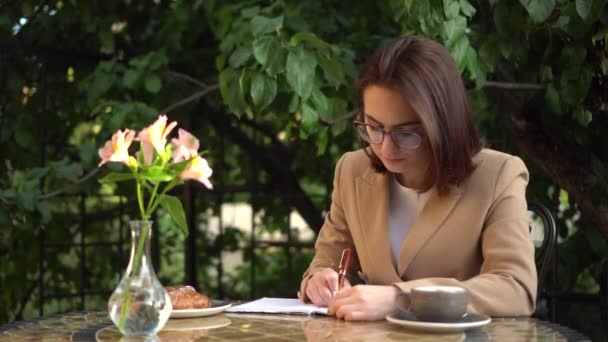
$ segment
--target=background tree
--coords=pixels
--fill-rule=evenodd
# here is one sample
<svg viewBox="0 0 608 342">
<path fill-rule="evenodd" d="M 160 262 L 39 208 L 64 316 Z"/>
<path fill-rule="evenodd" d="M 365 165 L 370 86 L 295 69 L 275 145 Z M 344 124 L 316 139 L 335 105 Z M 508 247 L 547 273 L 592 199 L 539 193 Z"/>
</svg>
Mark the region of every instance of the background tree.
<svg viewBox="0 0 608 342">
<path fill-rule="evenodd" d="M 11 290 L 0 293 L 0 321 L 28 316 L 36 305 L 40 255 L 35 253 L 37 240 L 78 241 L 77 229 L 83 207 L 90 225 L 88 239 L 114 234 L 100 219 L 119 214 L 116 208 L 130 209 L 129 189 L 97 184 L 97 148 L 119 127 L 140 128 L 163 111 L 199 136 L 215 170 L 214 183 L 220 190 L 254 184 L 258 192 L 266 194 L 258 199 L 256 212 L 263 212 L 262 230 L 285 232 L 285 203 L 298 211 L 315 232 L 321 227 L 335 161 L 343 152 L 360 146 L 350 124 L 358 102 L 352 89 L 358 65 L 375 47 L 400 34 L 419 34 L 438 39 L 450 49 L 466 81 L 481 132 L 491 147 L 523 156 L 531 172 L 528 197 L 539 199 L 558 214 L 560 231 L 560 284 L 552 284 L 566 291 L 597 292 L 596 271 L 607 256 L 608 222 L 608 151 L 603 133 L 607 129 L 608 69 L 608 7 L 605 0 L 390 0 L 385 2 L 295 1 L 128 0 L 86 1 L 0 1 L 0 160 L 0 235 L 0 281 Z M 67 290 L 77 287 L 74 260 L 83 257 L 68 251 L 45 256 L 45 281 Z M 230 228 L 228 240 L 216 241 L 194 234 L 189 248 L 205 246 L 214 252 L 242 246 L 244 237 Z M 113 284 L 112 270 L 99 255 L 86 259 L 96 266 L 87 277 L 97 277 L 100 284 Z M 180 238 L 164 241 L 174 251 L 182 251 Z M 172 268 L 165 279 L 178 280 L 184 275 Z M 203 206 L 213 207 L 218 198 L 206 197 Z M 252 200 L 252 196 L 240 195 L 227 200 Z M 69 309 L 70 303 L 55 305 L 52 310 Z M 163 251 L 163 259 L 175 256 Z"/>
</svg>

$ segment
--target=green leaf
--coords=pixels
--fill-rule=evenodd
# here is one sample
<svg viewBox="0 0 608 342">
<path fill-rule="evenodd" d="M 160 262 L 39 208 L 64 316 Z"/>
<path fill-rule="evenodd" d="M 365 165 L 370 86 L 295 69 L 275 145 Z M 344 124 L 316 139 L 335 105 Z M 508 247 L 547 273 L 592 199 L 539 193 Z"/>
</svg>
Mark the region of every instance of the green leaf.
<svg viewBox="0 0 608 342">
<path fill-rule="evenodd" d="M 166 55 L 162 52 L 154 51 L 156 52 L 151 52 L 149 55 L 149 67 L 150 69 L 155 71 L 166 65 L 168 63 L 168 59 Z"/>
<path fill-rule="evenodd" d="M 102 30 L 98 32 L 99 41 L 100 39 L 100 44 L 103 48 L 109 52 L 114 52 L 115 46 L 115 42 L 113 33 L 109 30 Z"/>
<path fill-rule="evenodd" d="M 253 54 L 255 59 L 272 75 L 274 75 L 283 71 L 285 67 L 285 55 L 284 50 L 280 45 L 279 40 L 272 36 L 264 36 L 253 41 Z"/>
<path fill-rule="evenodd" d="M 135 84 L 139 81 L 141 74 L 139 70 L 133 69 L 128 69 L 125 73 L 123 77 L 122 82 L 123 86 L 127 88 L 132 89 L 137 85 Z"/>
<path fill-rule="evenodd" d="M 323 93 L 318 87 L 314 87 L 312 92 L 311 95 L 312 104 L 318 111 L 320 116 L 328 115 L 330 108 L 329 102 L 327 98 Z"/>
<path fill-rule="evenodd" d="M 78 154 L 81 161 L 84 166 L 88 165 L 93 164 L 93 159 L 97 157 L 97 155 L 98 147 L 91 142 L 83 142 L 85 143 L 80 143 L 78 147 Z"/>
<path fill-rule="evenodd" d="M 49 168 L 47 167 L 42 168 L 38 167 L 39 168 L 33 168 L 27 171 L 27 177 L 25 177 L 29 180 L 33 180 L 37 181 L 41 178 L 46 176 L 48 174 Z"/>
<path fill-rule="evenodd" d="M 493 17 L 496 28 L 498 32 L 505 35 L 509 33 L 509 28 L 510 16 L 511 8 L 504 1 L 492 6 L 494 7 L 493 13 Z"/>
<path fill-rule="evenodd" d="M 593 0 L 576 0 L 575 4 L 577 13 L 581 16 L 582 19 L 587 20 L 589 17 L 591 13 L 592 6 Z"/>
<path fill-rule="evenodd" d="M 276 48 L 275 44 L 276 38 L 269 36 L 265 36 L 260 38 L 255 39 L 252 44 L 253 48 L 253 53 L 254 57 L 262 66 L 266 66 L 268 62 L 270 53 Z"/>
<path fill-rule="evenodd" d="M 8 213 L 6 209 L 5 210 L 3 206 L 0 206 L 0 225 L 8 225 L 10 221 L 10 218 Z"/>
<path fill-rule="evenodd" d="M 562 73 L 560 80 L 560 86 L 559 91 L 562 102 L 572 106 L 577 106 L 583 102 L 589 91 L 594 73 L 591 66 L 585 65 L 578 69 L 577 77 L 572 77 L 573 73 L 568 74 Z M 564 112 L 568 111 L 568 107 L 564 107 Z"/>
<path fill-rule="evenodd" d="M 341 97 L 334 97 L 329 99 L 329 107 L 330 105 L 329 113 L 321 113 L 321 117 L 326 119 L 333 118 L 344 115 L 347 111 L 348 104 L 346 100 Z M 332 126 L 332 130 L 333 134 L 338 134 L 336 130 L 335 131 L 336 126 Z"/>
<path fill-rule="evenodd" d="M 253 73 L 249 70 L 251 69 L 243 68 L 242 67 L 241 72 L 239 79 L 239 91 L 243 96 L 242 95 L 243 100 L 248 92 L 248 90 L 250 86 L 251 77 L 251 73 Z"/>
<path fill-rule="evenodd" d="M 99 179 L 100 184 L 101 183 L 113 183 L 128 180 L 134 179 L 135 175 L 132 173 L 120 173 L 112 172 Z"/>
<path fill-rule="evenodd" d="M 251 18 L 258 14 L 260 11 L 260 7 L 258 6 L 254 6 L 252 7 L 246 8 L 242 10 L 241 15 L 246 18 Z"/>
<path fill-rule="evenodd" d="M 324 154 L 327 148 L 328 143 L 329 139 L 329 131 L 328 127 L 324 127 L 320 130 L 317 144 L 317 155 L 319 156 Z"/>
<path fill-rule="evenodd" d="M 463 16 L 458 16 L 444 23 L 444 32 L 446 36 L 446 41 L 453 44 L 460 40 L 464 36 L 466 28 L 466 18 L 462 17 Z"/>
<path fill-rule="evenodd" d="M 539 23 L 544 21 L 552 12 L 555 6 L 555 0 L 518 0 L 525 8 L 529 14 L 533 21 Z"/>
<path fill-rule="evenodd" d="M 318 61 L 319 65 L 320 65 L 324 72 L 325 79 L 337 88 L 340 85 L 345 83 L 345 79 L 344 70 L 341 64 L 337 58 L 327 58 L 321 56 Z"/>
<path fill-rule="evenodd" d="M 31 146 L 35 145 L 34 141 L 36 140 L 30 131 L 22 128 L 19 128 L 15 130 L 14 135 L 16 141 L 19 146 L 25 149 L 27 149 L 31 148 Z"/>
<path fill-rule="evenodd" d="M 476 86 L 479 90 L 485 84 L 486 78 L 486 74 L 485 70 L 480 63 L 480 61 L 477 54 L 473 48 L 469 46 L 467 50 L 466 57 L 465 56 L 466 62 L 466 69 L 468 70 L 470 78 L 476 82 Z"/>
<path fill-rule="evenodd" d="M 145 89 L 149 92 L 155 94 L 157 94 L 160 90 L 162 86 L 161 80 L 159 76 L 155 74 L 151 74 L 146 77 L 145 82 Z"/>
<path fill-rule="evenodd" d="M 583 63 L 586 57 L 586 48 L 569 44 L 562 51 L 560 57 L 560 63 L 565 66 L 571 67 L 575 65 L 578 72 L 578 67 Z"/>
<path fill-rule="evenodd" d="M 458 16 L 460 10 L 460 6 L 458 2 L 459 1 L 451 0 L 443 0 L 443 6 L 445 17 L 446 18 L 451 19 L 449 18 L 454 18 Z"/>
<path fill-rule="evenodd" d="M 188 236 L 188 226 L 186 220 L 185 212 L 182 204 L 180 200 L 176 197 L 168 195 L 163 195 L 160 201 L 161 206 L 167 211 L 177 226 L 181 229 L 185 236 Z"/>
<path fill-rule="evenodd" d="M 221 72 L 219 77 L 220 89 L 221 94 L 225 104 L 227 104 L 231 112 L 239 117 L 244 111 L 244 99 L 243 99 L 238 80 L 239 80 L 239 75 L 234 69 L 228 68 Z"/>
<path fill-rule="evenodd" d="M 171 181 L 176 176 L 167 171 L 168 170 L 161 166 L 152 166 L 147 168 L 142 168 L 140 172 L 140 177 L 143 179 L 148 180 L 152 182 L 164 182 Z"/>
<path fill-rule="evenodd" d="M 466 0 L 461 0 L 459 1 L 461 9 L 464 15 L 470 18 L 471 17 L 476 13 L 476 9 Z"/>
<path fill-rule="evenodd" d="M 34 211 L 38 200 L 39 191 L 33 191 L 29 190 L 31 191 L 21 191 L 17 193 L 17 201 L 20 207 L 21 207 L 28 211 Z"/>
<path fill-rule="evenodd" d="M 295 93 L 293 93 L 289 102 L 288 107 L 288 111 L 289 113 L 293 113 L 297 112 L 299 107 L 300 101 L 300 97 Z"/>
<path fill-rule="evenodd" d="M 87 93 L 87 99 L 89 102 L 93 102 L 104 95 L 113 85 L 115 79 L 113 75 L 105 72 L 96 73 L 94 79 L 86 89 Z"/>
<path fill-rule="evenodd" d="M 267 76 L 261 73 L 255 73 L 252 79 L 251 84 L 251 88 L 250 90 L 252 99 L 255 106 L 257 108 L 261 111 L 269 105 L 273 101 L 276 96 L 277 92 L 277 83 L 275 79 Z"/>
<path fill-rule="evenodd" d="M 330 45 L 321 39 L 313 33 L 307 32 L 299 32 L 292 36 L 290 43 L 292 45 L 297 45 L 303 42 L 307 42 L 313 47 L 317 48 L 325 52 L 331 50 L 331 45 Z"/>
<path fill-rule="evenodd" d="M 252 19 L 250 24 L 252 29 L 253 36 L 258 36 L 275 31 L 279 31 L 283 26 L 283 15 L 275 18 L 269 18 L 261 16 L 257 16 Z"/>
<path fill-rule="evenodd" d="M 544 97 L 545 101 L 552 112 L 560 115 L 564 112 L 562 112 L 560 98 L 558 92 L 555 87 L 553 83 L 552 83 L 547 86 Z"/>
<path fill-rule="evenodd" d="M 583 127 L 588 127 L 588 125 L 592 120 L 592 113 L 588 110 L 581 108 L 579 110 L 575 111 L 574 116 L 578 123 Z"/>
<path fill-rule="evenodd" d="M 463 35 L 455 44 L 454 46 L 450 47 L 450 51 L 458 65 L 460 72 L 464 71 L 466 64 L 467 50 L 471 48 L 467 37 Z"/>
<path fill-rule="evenodd" d="M 232 54 L 229 59 L 229 63 L 231 67 L 236 68 L 240 67 L 241 66 L 251 57 L 252 53 L 252 49 L 248 47 L 238 47 Z"/>
<path fill-rule="evenodd" d="M 304 100 L 308 99 L 312 91 L 314 83 L 315 71 L 317 63 L 315 55 L 309 51 L 300 46 L 298 46 L 289 52 L 287 59 L 287 82 L 298 95 Z"/>
<path fill-rule="evenodd" d="M 55 170 L 56 177 L 59 179 L 64 179 L 72 181 L 76 181 L 83 173 L 83 169 L 81 165 L 77 163 L 73 163 L 60 167 Z"/>
<path fill-rule="evenodd" d="M 552 67 L 547 65 L 543 65 L 545 66 L 541 66 L 539 74 L 539 78 L 541 82 L 548 82 L 553 81 L 553 74 Z"/>
<path fill-rule="evenodd" d="M 17 196 L 17 190 L 14 188 L 10 188 L 3 191 L 3 196 L 8 199 L 12 200 L 16 198 Z"/>
<path fill-rule="evenodd" d="M 316 110 L 311 106 L 310 106 L 308 102 L 305 102 L 302 107 L 301 120 L 302 128 L 305 132 L 310 133 L 316 129 L 318 122 L 318 114 Z"/>
<path fill-rule="evenodd" d="M 495 35 L 488 39 L 483 43 L 479 49 L 479 58 L 483 61 L 490 71 L 493 71 L 497 61 L 500 56 L 499 44 L 498 37 Z"/>
<path fill-rule="evenodd" d="M 50 207 L 48 201 L 41 200 L 43 201 L 37 201 L 36 204 L 36 208 L 41 217 L 42 224 L 43 223 L 47 223 L 51 221 L 52 215 Z"/>
</svg>

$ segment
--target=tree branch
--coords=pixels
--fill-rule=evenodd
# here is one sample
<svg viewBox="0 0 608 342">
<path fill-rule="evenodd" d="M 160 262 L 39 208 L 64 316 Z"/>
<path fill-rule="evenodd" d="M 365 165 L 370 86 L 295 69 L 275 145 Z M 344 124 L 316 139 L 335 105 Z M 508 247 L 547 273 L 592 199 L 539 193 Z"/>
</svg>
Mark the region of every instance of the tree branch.
<svg viewBox="0 0 608 342">
<path fill-rule="evenodd" d="M 36 282 L 33 282 L 29 289 L 26 292 L 25 296 L 21 298 L 21 299 L 18 304 L 19 306 L 16 311 L 15 320 L 22 320 L 23 318 L 23 312 L 27 303 L 38 285 Z M 39 275 L 36 275 L 37 279 Z"/>
<path fill-rule="evenodd" d="M 350 120 L 357 116 L 358 111 L 359 113 L 359 108 L 349 112 L 341 116 L 331 119 L 326 119 L 320 118 L 319 121 L 323 124 L 329 126 L 339 123 L 346 120 Z"/>
<path fill-rule="evenodd" d="M 268 146 L 259 144 L 245 134 L 231 122 L 232 115 L 216 115 L 210 114 L 205 117 L 218 132 L 230 139 L 244 151 L 257 159 L 264 169 L 270 176 L 270 180 L 274 185 L 273 189 L 287 193 L 294 194 L 285 199 L 286 202 L 295 207 L 309 227 L 316 233 L 318 233 L 323 223 L 323 216 L 320 211 L 311 200 L 301 187 L 296 176 L 289 168 L 289 156 L 286 149 L 273 143 Z M 211 114 L 211 109 L 207 111 Z"/>
<path fill-rule="evenodd" d="M 31 26 L 31 24 L 36 17 L 41 13 L 48 2 L 48 0 L 43 0 L 42 3 L 38 4 L 36 10 L 30 17 L 26 19 L 26 23 L 20 27 L 18 32 L 13 36 L 13 40 L 14 39 L 18 37 L 26 30 Z"/>
<path fill-rule="evenodd" d="M 161 113 L 168 113 L 180 107 L 195 101 L 205 96 L 209 93 L 218 89 L 219 89 L 219 85 L 218 84 L 214 84 L 214 85 L 209 86 L 202 90 L 195 93 L 190 96 L 179 101 L 169 106 L 161 111 Z"/>
<path fill-rule="evenodd" d="M 516 83 L 506 82 L 490 81 L 486 81 L 484 85 L 485 88 L 493 88 L 513 90 L 517 90 L 534 91 L 546 89 L 546 85 L 542 84 L 526 83 Z"/>
<path fill-rule="evenodd" d="M 513 139 L 526 155 L 530 157 L 554 182 L 569 193 L 577 204 L 584 218 L 595 225 L 605 239 L 608 239 L 608 206 L 599 202 L 595 202 L 590 195 L 597 186 L 601 176 L 606 172 L 602 163 L 595 157 L 591 151 L 586 151 L 578 146 L 555 141 L 550 134 L 543 132 L 541 128 L 535 125 L 512 118 L 511 123 L 508 127 Z"/>
<path fill-rule="evenodd" d="M 1 192 L 0 193 L 0 202 L 1 202 L 7 206 L 13 205 L 15 204 L 11 201 L 10 201 L 3 196 Z"/>
<path fill-rule="evenodd" d="M 608 240 L 608 206 L 601 203 L 595 203 L 590 195 L 598 185 L 601 175 L 606 174 L 606 168 L 593 152 L 572 144 L 562 142 L 553 135 L 544 131 L 542 123 L 536 123 L 526 119 L 536 117 L 532 115 L 527 116 L 526 112 L 535 113 L 541 111 L 537 108 L 526 108 L 526 97 L 522 94 L 503 90 L 497 92 L 497 102 L 500 113 L 505 117 L 507 130 L 510 137 L 522 151 L 529 158 L 556 184 L 567 191 L 577 204 L 584 218 L 593 223 L 604 237 Z"/>
<path fill-rule="evenodd" d="M 207 84 L 189 75 L 171 70 L 169 70 L 168 72 L 167 70 L 167 75 L 174 78 L 181 79 L 194 84 L 204 89 L 210 87 Z"/>
<path fill-rule="evenodd" d="M 45 200 L 53 197 L 67 192 L 77 187 L 81 184 L 85 182 L 98 173 L 100 169 L 96 168 L 93 170 L 88 174 L 82 178 L 62 189 L 43 194 L 38 199 Z"/>
</svg>

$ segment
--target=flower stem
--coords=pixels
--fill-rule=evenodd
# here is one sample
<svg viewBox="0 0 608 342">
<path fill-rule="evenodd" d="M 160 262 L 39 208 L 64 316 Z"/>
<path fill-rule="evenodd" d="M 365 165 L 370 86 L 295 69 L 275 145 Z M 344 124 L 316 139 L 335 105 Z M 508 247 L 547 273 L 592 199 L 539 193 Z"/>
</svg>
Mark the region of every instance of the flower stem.
<svg viewBox="0 0 608 342">
<path fill-rule="evenodd" d="M 142 219 L 143 220 L 145 221 L 147 219 L 145 210 L 144 209 L 144 203 L 143 205 L 144 200 L 143 195 L 142 188 L 139 177 L 136 176 L 136 184 L 138 203 Z"/>
<path fill-rule="evenodd" d="M 169 184 L 167 184 L 159 196 L 160 197 L 164 196 L 168 191 L 174 187 L 177 182 L 174 178 Z M 151 207 L 150 212 L 152 212 L 157 208 L 160 203 L 161 202 L 157 201 Z M 155 190 L 156 192 L 156 187 Z"/>
<path fill-rule="evenodd" d="M 125 298 L 124 298 L 119 321 L 118 327 L 121 332 L 124 328 L 124 327 L 126 320 L 126 316 L 130 306 L 131 296 L 129 289 L 127 289 Z"/>
<path fill-rule="evenodd" d="M 150 216 L 152 212 L 151 208 L 153 207 L 154 202 L 156 198 L 156 196 L 160 183 L 156 183 L 152 192 L 146 211 L 147 216 Z"/>
<path fill-rule="evenodd" d="M 129 310 L 131 298 L 130 285 L 131 275 L 138 273 L 140 265 L 140 261 L 143 250 L 149 229 L 147 223 L 144 219 L 140 227 L 140 234 L 133 262 L 133 267 L 130 273 L 127 278 L 127 285 L 126 294 L 124 298 L 119 321 L 118 327 L 121 332 L 124 327 L 126 320 L 126 316 Z"/>
</svg>

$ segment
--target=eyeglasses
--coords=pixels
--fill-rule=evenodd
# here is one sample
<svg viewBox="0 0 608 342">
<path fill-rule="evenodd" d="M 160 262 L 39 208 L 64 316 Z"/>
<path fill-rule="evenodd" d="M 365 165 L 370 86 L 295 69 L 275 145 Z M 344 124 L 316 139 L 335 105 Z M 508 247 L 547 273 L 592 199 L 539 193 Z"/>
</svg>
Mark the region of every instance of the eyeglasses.
<svg viewBox="0 0 608 342">
<path fill-rule="evenodd" d="M 394 143 L 401 147 L 408 149 L 415 149 L 419 147 L 422 140 L 420 135 L 414 131 L 404 130 L 393 130 L 386 132 L 379 127 L 361 122 L 355 121 L 354 124 L 358 133 L 363 140 L 371 144 L 381 144 L 386 134 L 390 135 Z"/>
</svg>

